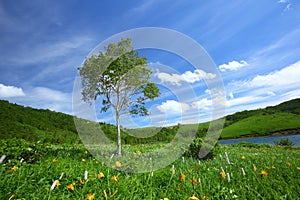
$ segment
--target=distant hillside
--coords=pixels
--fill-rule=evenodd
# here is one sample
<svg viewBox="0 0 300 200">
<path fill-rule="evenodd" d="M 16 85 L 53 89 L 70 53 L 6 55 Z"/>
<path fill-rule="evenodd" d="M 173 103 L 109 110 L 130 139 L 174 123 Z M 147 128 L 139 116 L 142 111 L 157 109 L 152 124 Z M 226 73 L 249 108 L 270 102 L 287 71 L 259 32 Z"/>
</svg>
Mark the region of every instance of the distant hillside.
<svg viewBox="0 0 300 200">
<path fill-rule="evenodd" d="M 16 104 L 12 104 L 7 101 L 0 100 L 0 139 L 19 138 L 32 141 L 39 141 L 53 143 L 79 143 L 81 142 L 74 124 L 73 116 L 48 110 L 37 109 L 21 106 Z M 272 106 L 262 109 L 238 112 L 234 114 L 225 117 L 226 121 L 220 138 L 236 138 L 246 136 L 256 136 L 269 135 L 275 133 L 300 133 L 300 98 L 281 103 L 276 106 Z M 122 143 L 129 144 L 160 142 L 167 142 L 172 141 L 180 125 L 180 131 L 189 134 L 192 130 L 197 130 L 197 136 L 204 136 L 210 123 L 204 123 L 202 124 L 193 124 L 179 125 L 171 127 L 154 127 L 134 129 L 125 129 L 125 131 L 129 131 L 132 135 L 122 134 Z M 101 128 L 105 133 L 107 137 L 114 141 L 116 140 L 116 129 L 114 125 L 104 123 L 100 123 Z M 152 137 L 146 137 L 150 135 Z M 134 137 L 138 135 L 139 137 Z"/>
<path fill-rule="evenodd" d="M 274 134 L 279 132 L 283 134 L 288 133 L 300 133 L 300 98 L 288 101 L 275 106 L 270 106 L 266 108 L 254 110 L 238 112 L 234 114 L 226 116 L 226 120 L 224 128 L 221 135 L 221 138 L 237 138 L 243 136 L 261 136 Z"/>
<path fill-rule="evenodd" d="M 12 104 L 7 101 L 0 100 L 0 139 L 19 138 L 32 141 L 36 141 L 40 140 L 44 142 L 55 143 L 79 143 L 80 141 L 73 120 L 73 116 L 68 115 L 63 113 L 54 112 L 49 110 L 35 109 L 28 107 L 24 107 L 16 104 Z"/>
</svg>

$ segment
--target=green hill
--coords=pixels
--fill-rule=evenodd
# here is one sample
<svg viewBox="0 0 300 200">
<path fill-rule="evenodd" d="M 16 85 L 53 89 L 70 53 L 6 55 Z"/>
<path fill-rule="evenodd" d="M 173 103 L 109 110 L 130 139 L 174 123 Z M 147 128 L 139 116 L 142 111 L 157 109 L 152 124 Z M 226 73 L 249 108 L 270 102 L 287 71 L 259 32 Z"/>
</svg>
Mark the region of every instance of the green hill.
<svg viewBox="0 0 300 200">
<path fill-rule="evenodd" d="M 12 104 L 7 101 L 0 100 L 0 139 L 20 138 L 31 141 L 40 141 L 48 143 L 81 143 L 73 120 L 73 116 L 48 110 L 37 109 L 21 106 L 16 104 Z M 226 116 L 225 121 L 224 128 L 221 135 L 221 139 L 228 138 L 236 138 L 244 136 L 256 136 L 269 135 L 276 132 L 287 133 L 300 133 L 300 98 L 281 103 L 276 106 L 272 106 L 262 109 L 238 112 L 234 114 Z M 197 136 L 204 136 L 210 123 L 204 123 L 202 124 L 186 124 L 169 127 L 150 127 L 135 129 L 124 129 L 125 132 L 129 132 L 129 134 L 122 133 L 122 143 L 127 144 L 162 142 L 168 142 L 173 139 L 179 127 L 181 132 L 188 134 L 192 131 L 197 130 Z M 104 123 L 100 123 L 101 128 L 105 133 L 107 137 L 114 141 L 116 140 L 116 129 L 114 125 Z"/>
<path fill-rule="evenodd" d="M 20 138 L 31 141 L 41 141 L 51 143 L 79 143 L 80 141 L 73 120 L 73 116 L 62 113 L 55 112 L 48 110 L 36 109 L 28 107 L 24 107 L 16 104 L 12 104 L 7 101 L 0 100 L 0 139 Z"/>
<path fill-rule="evenodd" d="M 284 133 L 300 133 L 300 99 L 294 99 L 280 104 L 275 106 L 271 106 L 263 109 L 259 109 L 255 110 L 238 112 L 232 115 L 226 116 L 226 120 L 224 128 L 221 135 L 221 138 L 238 138 L 244 136 L 262 136 L 269 135 L 273 134 L 277 132 Z"/>
</svg>

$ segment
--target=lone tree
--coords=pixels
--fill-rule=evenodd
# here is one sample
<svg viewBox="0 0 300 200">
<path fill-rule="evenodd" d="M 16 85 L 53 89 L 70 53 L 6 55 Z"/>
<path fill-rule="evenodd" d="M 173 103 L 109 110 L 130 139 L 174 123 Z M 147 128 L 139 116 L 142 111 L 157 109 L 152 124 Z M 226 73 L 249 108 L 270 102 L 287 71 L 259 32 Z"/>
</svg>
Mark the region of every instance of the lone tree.
<svg viewBox="0 0 300 200">
<path fill-rule="evenodd" d="M 83 101 L 90 103 L 100 97 L 102 98 L 102 103 L 101 112 L 105 112 L 110 108 L 114 109 L 117 131 L 117 148 L 116 155 L 122 155 L 121 143 L 120 116 L 127 112 L 134 115 L 139 115 L 144 116 L 150 114 L 145 106 L 145 100 L 152 100 L 160 95 L 160 92 L 158 88 L 154 83 L 150 81 L 151 69 L 147 68 L 147 57 L 142 57 L 136 52 L 131 44 L 131 38 L 123 38 L 117 43 L 111 43 L 103 49 L 106 51 L 100 51 L 98 55 L 93 55 L 85 60 L 83 66 L 79 67 L 79 70 L 81 78 Z"/>
</svg>

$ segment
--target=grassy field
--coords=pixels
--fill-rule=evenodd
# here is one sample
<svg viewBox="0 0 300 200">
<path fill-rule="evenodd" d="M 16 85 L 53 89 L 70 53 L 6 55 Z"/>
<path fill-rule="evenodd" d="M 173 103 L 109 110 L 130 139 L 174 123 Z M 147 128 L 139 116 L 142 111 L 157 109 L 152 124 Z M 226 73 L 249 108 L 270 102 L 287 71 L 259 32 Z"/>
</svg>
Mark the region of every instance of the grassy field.
<svg viewBox="0 0 300 200">
<path fill-rule="evenodd" d="M 269 135 L 274 132 L 282 130 L 293 129 L 300 128 L 300 115 L 289 113 L 280 112 L 275 114 L 265 115 L 261 114 L 249 117 L 241 120 L 229 126 L 225 127 L 222 131 L 221 138 L 225 139 L 226 138 L 238 138 L 242 136 L 260 136 Z"/>
<path fill-rule="evenodd" d="M 172 164 L 153 173 L 131 174 L 107 167 L 98 160 L 94 159 L 83 146 L 49 146 L 39 143 L 31 143 L 19 140 L 1 140 L 0 155 L 7 155 L 0 165 L 0 199 L 18 199 L 22 200 L 47 199 L 162 199 L 262 199 L 300 199 L 300 149 L 279 147 L 268 145 L 252 145 L 248 144 L 232 146 L 222 146 L 213 159 L 199 161 L 191 158 L 180 158 Z M 143 153 L 145 148 L 152 149 L 144 144 L 131 147 L 137 152 L 137 160 Z M 116 162 L 117 167 L 122 167 L 122 163 Z M 157 144 L 152 148 L 158 148 Z"/>
</svg>

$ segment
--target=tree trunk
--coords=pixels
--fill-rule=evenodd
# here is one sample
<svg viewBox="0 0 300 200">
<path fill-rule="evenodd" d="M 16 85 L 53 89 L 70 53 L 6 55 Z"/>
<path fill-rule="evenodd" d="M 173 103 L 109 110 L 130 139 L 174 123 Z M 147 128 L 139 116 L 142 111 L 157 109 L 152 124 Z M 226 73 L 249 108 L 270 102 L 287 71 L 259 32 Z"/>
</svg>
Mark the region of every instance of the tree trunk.
<svg viewBox="0 0 300 200">
<path fill-rule="evenodd" d="M 118 111 L 116 111 L 116 118 L 117 134 L 117 149 L 116 154 L 121 156 L 122 152 L 121 147 L 121 137 L 120 122 L 120 115 Z"/>
</svg>

